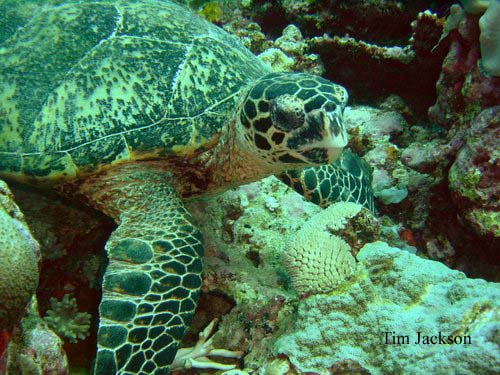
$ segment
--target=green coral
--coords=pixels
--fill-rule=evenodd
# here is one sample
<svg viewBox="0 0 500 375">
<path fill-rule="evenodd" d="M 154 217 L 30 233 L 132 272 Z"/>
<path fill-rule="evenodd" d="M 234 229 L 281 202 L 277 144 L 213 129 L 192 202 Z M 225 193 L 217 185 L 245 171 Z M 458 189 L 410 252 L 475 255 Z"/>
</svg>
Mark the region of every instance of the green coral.
<svg viewBox="0 0 500 375">
<path fill-rule="evenodd" d="M 463 196 L 473 200 L 479 199 L 480 197 L 477 191 L 476 187 L 481 177 L 481 172 L 476 169 L 472 169 L 468 171 L 462 177 L 460 174 L 455 164 L 451 168 L 449 173 L 450 187 L 458 192 Z"/>
<path fill-rule="evenodd" d="M 491 233 L 496 237 L 500 237 L 500 213 L 493 211 L 476 209 L 470 212 L 468 216 L 471 221 L 477 225 L 480 233 L 485 234 Z"/>
<path fill-rule="evenodd" d="M 209 2 L 203 6 L 199 13 L 207 19 L 208 21 L 213 22 L 219 22 L 221 19 L 223 13 L 222 9 L 220 5 L 217 1 L 212 1 L 210 2 Z"/>
<path fill-rule="evenodd" d="M 65 294 L 62 300 L 60 301 L 53 297 L 50 299 L 51 307 L 47 312 L 44 319 L 47 323 L 58 335 L 67 339 L 71 344 L 88 337 L 90 324 L 91 316 L 88 312 L 80 312 L 77 306 L 76 299 Z"/>
</svg>

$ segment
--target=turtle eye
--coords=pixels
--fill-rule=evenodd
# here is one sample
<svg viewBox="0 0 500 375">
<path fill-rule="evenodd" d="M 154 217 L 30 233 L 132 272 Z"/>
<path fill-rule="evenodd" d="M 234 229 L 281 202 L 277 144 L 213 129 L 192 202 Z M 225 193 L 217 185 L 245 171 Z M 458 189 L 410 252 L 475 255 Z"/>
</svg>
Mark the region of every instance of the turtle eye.
<svg viewBox="0 0 500 375">
<path fill-rule="evenodd" d="M 270 115 L 274 126 L 278 129 L 285 131 L 289 131 L 303 126 L 305 117 L 303 104 L 301 100 L 291 95 L 283 95 L 271 100 Z"/>
</svg>

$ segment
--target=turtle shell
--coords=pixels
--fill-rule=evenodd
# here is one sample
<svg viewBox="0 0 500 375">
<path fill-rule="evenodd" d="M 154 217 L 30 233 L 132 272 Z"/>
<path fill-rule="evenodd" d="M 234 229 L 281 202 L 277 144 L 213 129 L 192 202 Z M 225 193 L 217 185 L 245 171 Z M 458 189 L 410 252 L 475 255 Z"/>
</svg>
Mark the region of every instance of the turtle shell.
<svg viewBox="0 0 500 375">
<path fill-rule="evenodd" d="M 191 13 L 184 7 L 168 1 L 141 0 L 133 1 L 79 2 L 44 8 L 0 44 L 0 175 L 20 179 L 67 180 L 123 162 L 149 159 L 187 157 L 213 144 L 222 127 L 235 113 L 241 90 L 270 70 L 234 38 L 215 26 Z"/>
</svg>

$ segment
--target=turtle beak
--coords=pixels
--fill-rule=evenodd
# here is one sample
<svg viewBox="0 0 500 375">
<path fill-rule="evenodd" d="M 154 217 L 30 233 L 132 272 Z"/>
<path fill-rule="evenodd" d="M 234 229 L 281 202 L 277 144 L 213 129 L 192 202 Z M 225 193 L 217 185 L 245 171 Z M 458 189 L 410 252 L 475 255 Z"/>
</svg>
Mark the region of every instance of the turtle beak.
<svg viewBox="0 0 500 375">
<path fill-rule="evenodd" d="M 324 123 L 324 130 L 326 143 L 326 147 L 328 151 L 328 157 L 330 163 L 338 159 L 344 147 L 347 146 L 348 140 L 348 136 L 344 126 L 342 126 L 340 114 L 337 111 L 333 112 L 326 112 L 326 120 Z"/>
<path fill-rule="evenodd" d="M 341 119 L 339 114 L 337 111 L 327 112 L 322 110 L 319 117 L 322 119 L 319 121 L 321 129 L 319 131 L 321 134 L 320 140 L 309 143 L 302 150 L 321 149 L 326 150 L 327 157 L 328 161 L 326 162 L 330 163 L 338 159 L 343 149 L 348 144 L 348 138 L 347 133 L 341 123 Z"/>
<path fill-rule="evenodd" d="M 328 156 L 328 163 L 331 163 L 337 160 L 340 156 L 343 150 L 343 148 L 331 148 L 327 150 Z"/>
</svg>

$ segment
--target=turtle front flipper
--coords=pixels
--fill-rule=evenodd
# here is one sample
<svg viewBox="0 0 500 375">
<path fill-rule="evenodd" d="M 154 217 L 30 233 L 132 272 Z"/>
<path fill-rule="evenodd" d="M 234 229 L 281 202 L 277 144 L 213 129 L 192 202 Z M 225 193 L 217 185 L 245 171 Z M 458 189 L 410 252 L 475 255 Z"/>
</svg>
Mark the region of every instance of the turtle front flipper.
<svg viewBox="0 0 500 375">
<path fill-rule="evenodd" d="M 371 168 L 368 163 L 348 149 L 345 149 L 342 153 L 340 158 L 331 164 L 321 165 L 317 167 L 311 167 L 298 170 L 289 170 L 277 175 L 276 176 L 310 201 L 322 207 L 327 207 L 333 203 L 341 201 L 358 203 L 374 212 L 375 208 L 372 186 L 372 177 Z"/>
<path fill-rule="evenodd" d="M 98 347 L 94 375 L 125 374 L 167 374 L 185 332 L 191 322 L 197 303 L 200 291 L 203 249 L 200 233 L 191 222 L 191 218 L 169 183 L 169 174 L 150 171 L 139 165 L 129 165 L 109 171 L 106 175 L 87 181 L 82 187 L 83 191 L 97 207 L 115 219 L 119 225 L 106 244 L 109 262 L 104 276 L 102 298 L 99 311 Z"/>
</svg>

